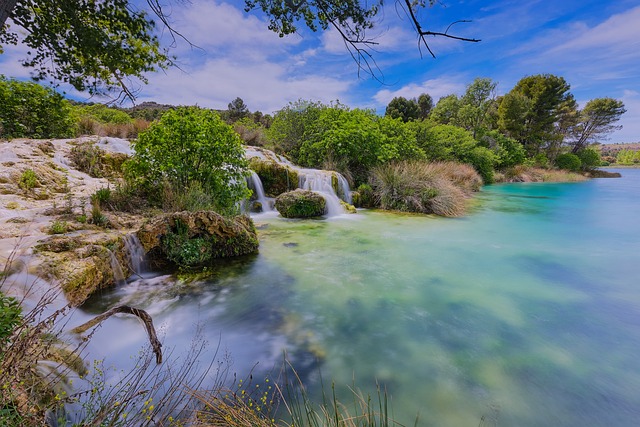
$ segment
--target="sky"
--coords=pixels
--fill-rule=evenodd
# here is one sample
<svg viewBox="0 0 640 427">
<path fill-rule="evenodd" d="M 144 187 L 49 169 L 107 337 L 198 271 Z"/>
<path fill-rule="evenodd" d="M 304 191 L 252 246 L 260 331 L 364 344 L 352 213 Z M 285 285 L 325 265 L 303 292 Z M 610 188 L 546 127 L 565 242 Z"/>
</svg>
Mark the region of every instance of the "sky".
<svg viewBox="0 0 640 427">
<path fill-rule="evenodd" d="M 173 25 L 192 45 L 178 39 L 171 51 L 180 67 L 148 75 L 149 84 L 140 87 L 137 103 L 147 101 L 223 109 L 236 97 L 242 98 L 251 110 L 272 113 L 298 99 L 328 102 L 337 100 L 351 107 L 375 109 L 381 115 L 393 96 L 416 97 L 427 92 L 435 100 L 450 94 L 461 95 L 475 77 L 487 77 L 498 83 L 498 95 L 506 93 L 524 76 L 538 74 L 552 74 L 566 78 L 580 107 L 593 98 L 610 97 L 623 100 L 627 111 L 619 122 L 624 127 L 610 136 L 609 143 L 640 141 L 640 6 L 637 0 L 567 0 L 557 1 L 495 0 L 440 0 L 435 6 L 422 10 L 418 17 L 424 29 L 443 32 L 453 21 L 470 20 L 453 26 L 449 33 L 482 40 L 478 44 L 436 37 L 428 39 L 434 58 L 424 49 L 419 49 L 416 35 L 407 17 L 394 1 L 387 1 L 367 36 L 378 43 L 371 51 L 378 68 L 375 78 L 359 71 L 336 30 L 313 32 L 301 27 L 297 33 L 282 38 L 268 29 L 268 21 L 258 12 L 245 13 L 243 0 L 192 0 L 188 3 L 174 0 L 166 7 Z M 28 78 L 29 71 L 18 64 L 25 56 L 26 48 L 10 47 L 0 57 L 0 73 L 17 78 Z M 89 97 L 70 88 L 60 87 L 71 97 L 83 101 Z M 165 46 L 170 46 L 171 40 L 165 31 L 160 34 Z"/>
</svg>

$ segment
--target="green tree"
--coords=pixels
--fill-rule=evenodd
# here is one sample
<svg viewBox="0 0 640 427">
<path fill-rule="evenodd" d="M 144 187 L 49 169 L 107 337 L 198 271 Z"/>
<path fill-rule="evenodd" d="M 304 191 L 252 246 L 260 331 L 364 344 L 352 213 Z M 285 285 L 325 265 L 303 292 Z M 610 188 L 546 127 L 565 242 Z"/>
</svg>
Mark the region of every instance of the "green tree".
<svg viewBox="0 0 640 427">
<path fill-rule="evenodd" d="M 420 112 L 420 119 L 425 119 L 429 117 L 430 113 L 434 106 L 433 99 L 428 93 L 424 93 L 419 96 L 417 101 Z"/>
<path fill-rule="evenodd" d="M 249 116 L 250 112 L 247 106 L 241 98 L 237 97 L 231 102 L 228 105 L 227 113 L 229 121 L 232 123 Z"/>
<path fill-rule="evenodd" d="M 154 36 L 155 24 L 145 12 L 132 7 L 127 0 L 14 0 L 3 3 L 5 15 L 0 15 L 0 46 L 19 43 L 18 33 L 24 30 L 27 35 L 20 41 L 30 49 L 22 64 L 33 69 L 32 76 L 37 80 L 51 79 L 70 84 L 78 90 L 87 91 L 91 94 L 103 94 L 119 89 L 120 95 L 132 99 L 136 96 L 127 78 L 134 77 L 146 83 L 145 74 L 169 66 L 173 60 L 160 48 L 158 38 Z M 9 26 L 3 26 L 8 15 L 13 23 Z M 151 5 L 157 3 L 150 0 Z"/>
<path fill-rule="evenodd" d="M 576 154 L 580 160 L 582 169 L 586 171 L 590 171 L 596 168 L 601 165 L 602 161 L 600 153 L 596 149 L 590 148 L 586 148 L 576 153 Z"/>
<path fill-rule="evenodd" d="M 460 101 L 455 94 L 453 94 L 440 98 L 438 102 L 432 110 L 431 109 L 430 119 L 439 124 L 456 124 L 458 113 L 460 109 Z"/>
<path fill-rule="evenodd" d="M 487 130 L 489 125 L 489 113 L 495 102 L 495 89 L 498 84 L 487 78 L 476 78 L 472 83 L 468 85 L 465 93 L 459 101 L 460 106 L 456 118 L 455 123 L 469 131 L 471 131 L 474 138 L 483 130 Z"/>
<path fill-rule="evenodd" d="M 398 118 L 405 122 L 416 120 L 421 116 L 421 111 L 418 102 L 414 99 L 407 99 L 403 97 L 395 97 L 388 104 L 385 111 L 385 115 L 395 119 Z"/>
<path fill-rule="evenodd" d="M 37 138 L 57 138 L 74 136 L 74 122 L 71 116 L 71 105 L 62 96 L 51 89 L 32 82 L 23 82 L 13 79 L 7 79 L 0 74 L 0 133 L 0 137 L 5 138 L 30 137 Z"/>
<path fill-rule="evenodd" d="M 566 153 L 556 156 L 555 163 L 558 168 L 571 171 L 576 172 L 580 170 L 582 165 L 580 158 L 576 155 L 571 153 Z"/>
<path fill-rule="evenodd" d="M 579 113 L 579 121 L 573 130 L 573 138 L 569 143 L 572 147 L 572 152 L 575 154 L 584 149 L 589 145 L 606 139 L 608 135 L 614 131 L 623 127 L 615 124 L 626 111 L 622 101 L 606 97 L 604 98 L 597 98 L 589 101 Z"/>
<path fill-rule="evenodd" d="M 232 127 L 223 122 L 217 114 L 211 111 L 194 107 L 181 107 L 165 113 L 159 121 L 153 123 L 133 144 L 135 154 L 130 162 L 126 164 L 127 176 L 129 180 L 146 188 L 158 188 L 167 182 L 174 191 L 185 191 L 196 186 L 213 198 L 215 209 L 222 213 L 232 213 L 236 211 L 236 204 L 250 195 L 245 182 L 248 166 L 240 138 Z"/>
<path fill-rule="evenodd" d="M 575 98 L 569 92 L 570 86 L 564 78 L 548 74 L 523 77 L 502 101 L 499 110 L 499 114 L 507 114 L 507 117 L 500 117 L 499 121 L 507 135 L 521 142 L 531 157 L 546 150 L 551 153 L 558 148 L 563 139 L 560 123 L 576 108 Z M 522 113 L 522 107 L 526 107 L 525 114 L 518 117 L 518 113 Z M 517 107 L 517 112 L 506 107 Z M 527 101 L 523 102 L 524 97 Z"/>
<path fill-rule="evenodd" d="M 305 139 L 305 135 L 317 119 L 323 110 L 329 107 L 319 102 L 300 100 L 290 103 L 276 113 L 268 130 L 267 134 L 276 151 L 284 152 L 293 162 L 300 163 L 300 148 Z"/>
</svg>

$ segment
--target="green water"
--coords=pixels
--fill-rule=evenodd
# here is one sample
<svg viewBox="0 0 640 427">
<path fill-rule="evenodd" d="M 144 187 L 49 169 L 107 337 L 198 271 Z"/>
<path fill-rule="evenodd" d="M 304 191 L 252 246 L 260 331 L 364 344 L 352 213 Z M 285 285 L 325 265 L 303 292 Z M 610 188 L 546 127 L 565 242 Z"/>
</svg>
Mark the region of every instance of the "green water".
<svg viewBox="0 0 640 427">
<path fill-rule="evenodd" d="M 573 184 L 516 184 L 485 187 L 468 216 L 456 219 L 362 211 L 356 215 L 321 221 L 294 221 L 271 217 L 256 218 L 261 240 L 260 255 L 220 266 L 218 275 L 203 283 L 176 286 L 170 278 L 163 285 L 154 280 L 138 281 L 101 296 L 85 309 L 92 313 L 120 301 L 145 307 L 163 327 L 165 346 L 186 347 L 195 324 L 203 324 L 206 335 L 230 354 L 240 375 L 255 367 L 266 370 L 278 363 L 284 349 L 298 365 L 312 394 L 318 393 L 320 372 L 325 383 L 335 381 L 340 398 L 351 402 L 347 386 L 353 384 L 374 394 L 376 381 L 387 389 L 397 421 L 411 425 L 419 412 L 421 425 L 432 426 L 545 426 L 633 426 L 640 420 L 640 204 L 640 170 L 626 170 L 624 178 Z M 133 343 L 144 343 L 144 334 L 131 327 L 126 343 L 108 348 L 115 360 L 123 359 Z M 105 336 L 134 321 L 123 319 L 99 332 Z"/>
</svg>

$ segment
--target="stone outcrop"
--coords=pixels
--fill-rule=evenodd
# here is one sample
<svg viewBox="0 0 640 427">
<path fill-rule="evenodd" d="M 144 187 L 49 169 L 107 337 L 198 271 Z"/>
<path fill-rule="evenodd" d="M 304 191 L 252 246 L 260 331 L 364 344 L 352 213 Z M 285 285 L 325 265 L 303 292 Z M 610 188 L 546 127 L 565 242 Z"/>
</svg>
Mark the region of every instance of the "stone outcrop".
<svg viewBox="0 0 640 427">
<path fill-rule="evenodd" d="M 196 267 L 204 265 L 215 259 L 257 253 L 259 245 L 255 228 L 251 219 L 246 216 L 240 216 L 233 218 L 226 218 L 212 211 L 185 212 L 163 214 L 150 220 L 138 230 L 137 235 L 151 265 L 158 266 L 165 264 L 172 264 L 184 267 Z"/>
<path fill-rule="evenodd" d="M 74 306 L 78 306 L 85 302 L 94 292 L 113 286 L 119 280 L 124 280 L 131 273 L 128 261 L 129 257 L 125 252 L 124 236 L 118 232 L 95 234 L 82 234 L 55 236 L 42 240 L 35 246 L 34 251 L 41 261 L 38 265 L 38 274 L 45 279 L 58 283 L 70 304 Z"/>
<path fill-rule="evenodd" d="M 298 189 L 293 191 L 282 194 L 276 198 L 275 206 L 282 217 L 289 218 L 309 218 L 321 216 L 326 213 L 326 199 L 321 195 L 312 191 Z"/>
</svg>

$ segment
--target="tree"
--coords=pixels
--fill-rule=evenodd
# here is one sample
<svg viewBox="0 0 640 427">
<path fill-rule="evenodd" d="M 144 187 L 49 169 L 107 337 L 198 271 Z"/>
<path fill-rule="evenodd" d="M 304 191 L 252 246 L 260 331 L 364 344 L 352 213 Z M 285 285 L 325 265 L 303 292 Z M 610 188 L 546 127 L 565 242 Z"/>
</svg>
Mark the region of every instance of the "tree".
<svg viewBox="0 0 640 427">
<path fill-rule="evenodd" d="M 240 138 L 229 125 L 223 122 L 217 114 L 211 111 L 194 107 L 182 107 L 167 112 L 145 132 L 141 133 L 133 145 L 135 154 L 126 167 L 128 179 L 134 183 L 150 189 L 160 188 L 168 182 L 171 191 L 184 192 L 197 187 L 214 201 L 214 208 L 223 213 L 235 212 L 236 203 L 249 196 L 245 179 L 248 166 Z"/>
<path fill-rule="evenodd" d="M 127 0 L 11 0 L 3 3 L 0 27 L 4 27 L 0 33 L 0 46 L 18 43 L 19 26 L 28 33 L 21 41 L 29 48 L 28 56 L 22 61 L 23 65 L 33 69 L 32 77 L 37 81 L 49 78 L 56 81 L 68 83 L 80 91 L 87 91 L 91 94 L 104 94 L 119 89 L 118 97 L 135 98 L 135 90 L 131 84 L 130 77 L 146 82 L 145 74 L 172 65 L 172 59 L 160 48 L 158 39 L 153 34 L 156 25 L 145 12 L 133 9 Z M 7 16 L 11 17 L 12 25 L 4 26 Z M 150 5 L 156 1 L 149 0 Z"/>
<path fill-rule="evenodd" d="M 503 114 L 507 117 L 500 117 L 499 122 L 504 126 L 502 130 L 512 137 L 522 143 L 530 156 L 538 155 L 543 150 L 556 151 L 563 139 L 561 122 L 576 109 L 576 103 L 573 95 L 569 93 L 570 86 L 564 78 L 548 74 L 523 77 L 516 85 L 503 99 L 499 109 L 499 114 Z"/>
<path fill-rule="evenodd" d="M 418 105 L 420 112 L 420 118 L 424 120 L 428 117 L 434 105 L 432 97 L 426 93 L 422 93 L 418 98 Z"/>
<path fill-rule="evenodd" d="M 455 94 L 452 94 L 441 98 L 431 111 L 430 118 L 434 121 L 440 124 L 456 124 L 458 112 L 460 108 L 460 101 Z"/>
<path fill-rule="evenodd" d="M 472 132 L 475 139 L 479 131 L 487 129 L 488 125 L 489 113 L 495 101 L 495 89 L 498 84 L 487 78 L 476 78 L 472 83 L 468 85 L 465 93 L 459 101 L 460 105 L 457 115 L 456 124 Z"/>
<path fill-rule="evenodd" d="M 573 130 L 572 140 L 568 143 L 572 146 L 572 153 L 575 154 L 584 149 L 590 144 L 604 140 L 612 132 L 623 127 L 615 124 L 626 111 L 623 102 L 612 98 L 604 97 L 606 98 L 597 98 L 589 101 L 579 113 L 579 121 Z"/>
<path fill-rule="evenodd" d="M 134 100 L 136 93 L 129 78 L 134 78 L 146 83 L 145 73 L 172 66 L 174 60 L 160 48 L 158 40 L 154 35 L 155 23 L 149 16 L 154 15 L 174 37 L 184 37 L 171 26 L 169 15 L 164 9 L 168 4 L 155 0 L 145 0 L 151 14 L 135 8 L 132 0 L 1 0 L 0 5 L 0 54 L 4 45 L 18 43 L 20 27 L 28 34 L 22 41 L 31 51 L 22 64 L 34 69 L 33 77 L 39 80 L 50 78 L 56 81 L 69 83 L 77 89 L 94 94 L 104 94 L 119 89 L 118 101 L 123 97 Z M 326 30 L 331 26 L 339 32 L 359 68 L 375 77 L 377 66 L 369 49 L 378 43 L 365 33 L 374 26 L 375 18 L 382 9 L 383 0 L 375 0 L 371 3 L 359 0 L 245 0 L 245 12 L 258 9 L 265 13 L 269 20 L 268 28 L 282 36 L 294 33 L 301 22 L 313 31 Z M 419 37 L 419 43 L 433 55 L 426 37 L 437 36 L 472 42 L 480 40 L 456 36 L 448 33 L 453 24 L 443 32 L 424 30 L 417 17 L 417 11 L 434 4 L 436 0 L 406 0 L 397 2 L 410 18 L 410 22 Z"/>
<path fill-rule="evenodd" d="M 403 97 L 395 97 L 388 104 L 385 111 L 385 115 L 395 119 L 398 118 L 405 122 L 415 120 L 419 118 L 421 113 L 418 102 L 414 99 L 407 99 Z"/>
<path fill-rule="evenodd" d="M 243 118 L 248 116 L 250 112 L 248 108 L 244 102 L 240 97 L 238 97 L 228 104 L 228 108 L 227 112 L 229 121 L 233 123 Z"/>
<path fill-rule="evenodd" d="M 7 79 L 0 74 L 0 134 L 0 138 L 32 137 L 37 138 L 60 138 L 74 136 L 74 122 L 71 116 L 71 104 L 59 94 L 52 90 L 32 82 L 23 82 L 12 79 Z"/>
</svg>

